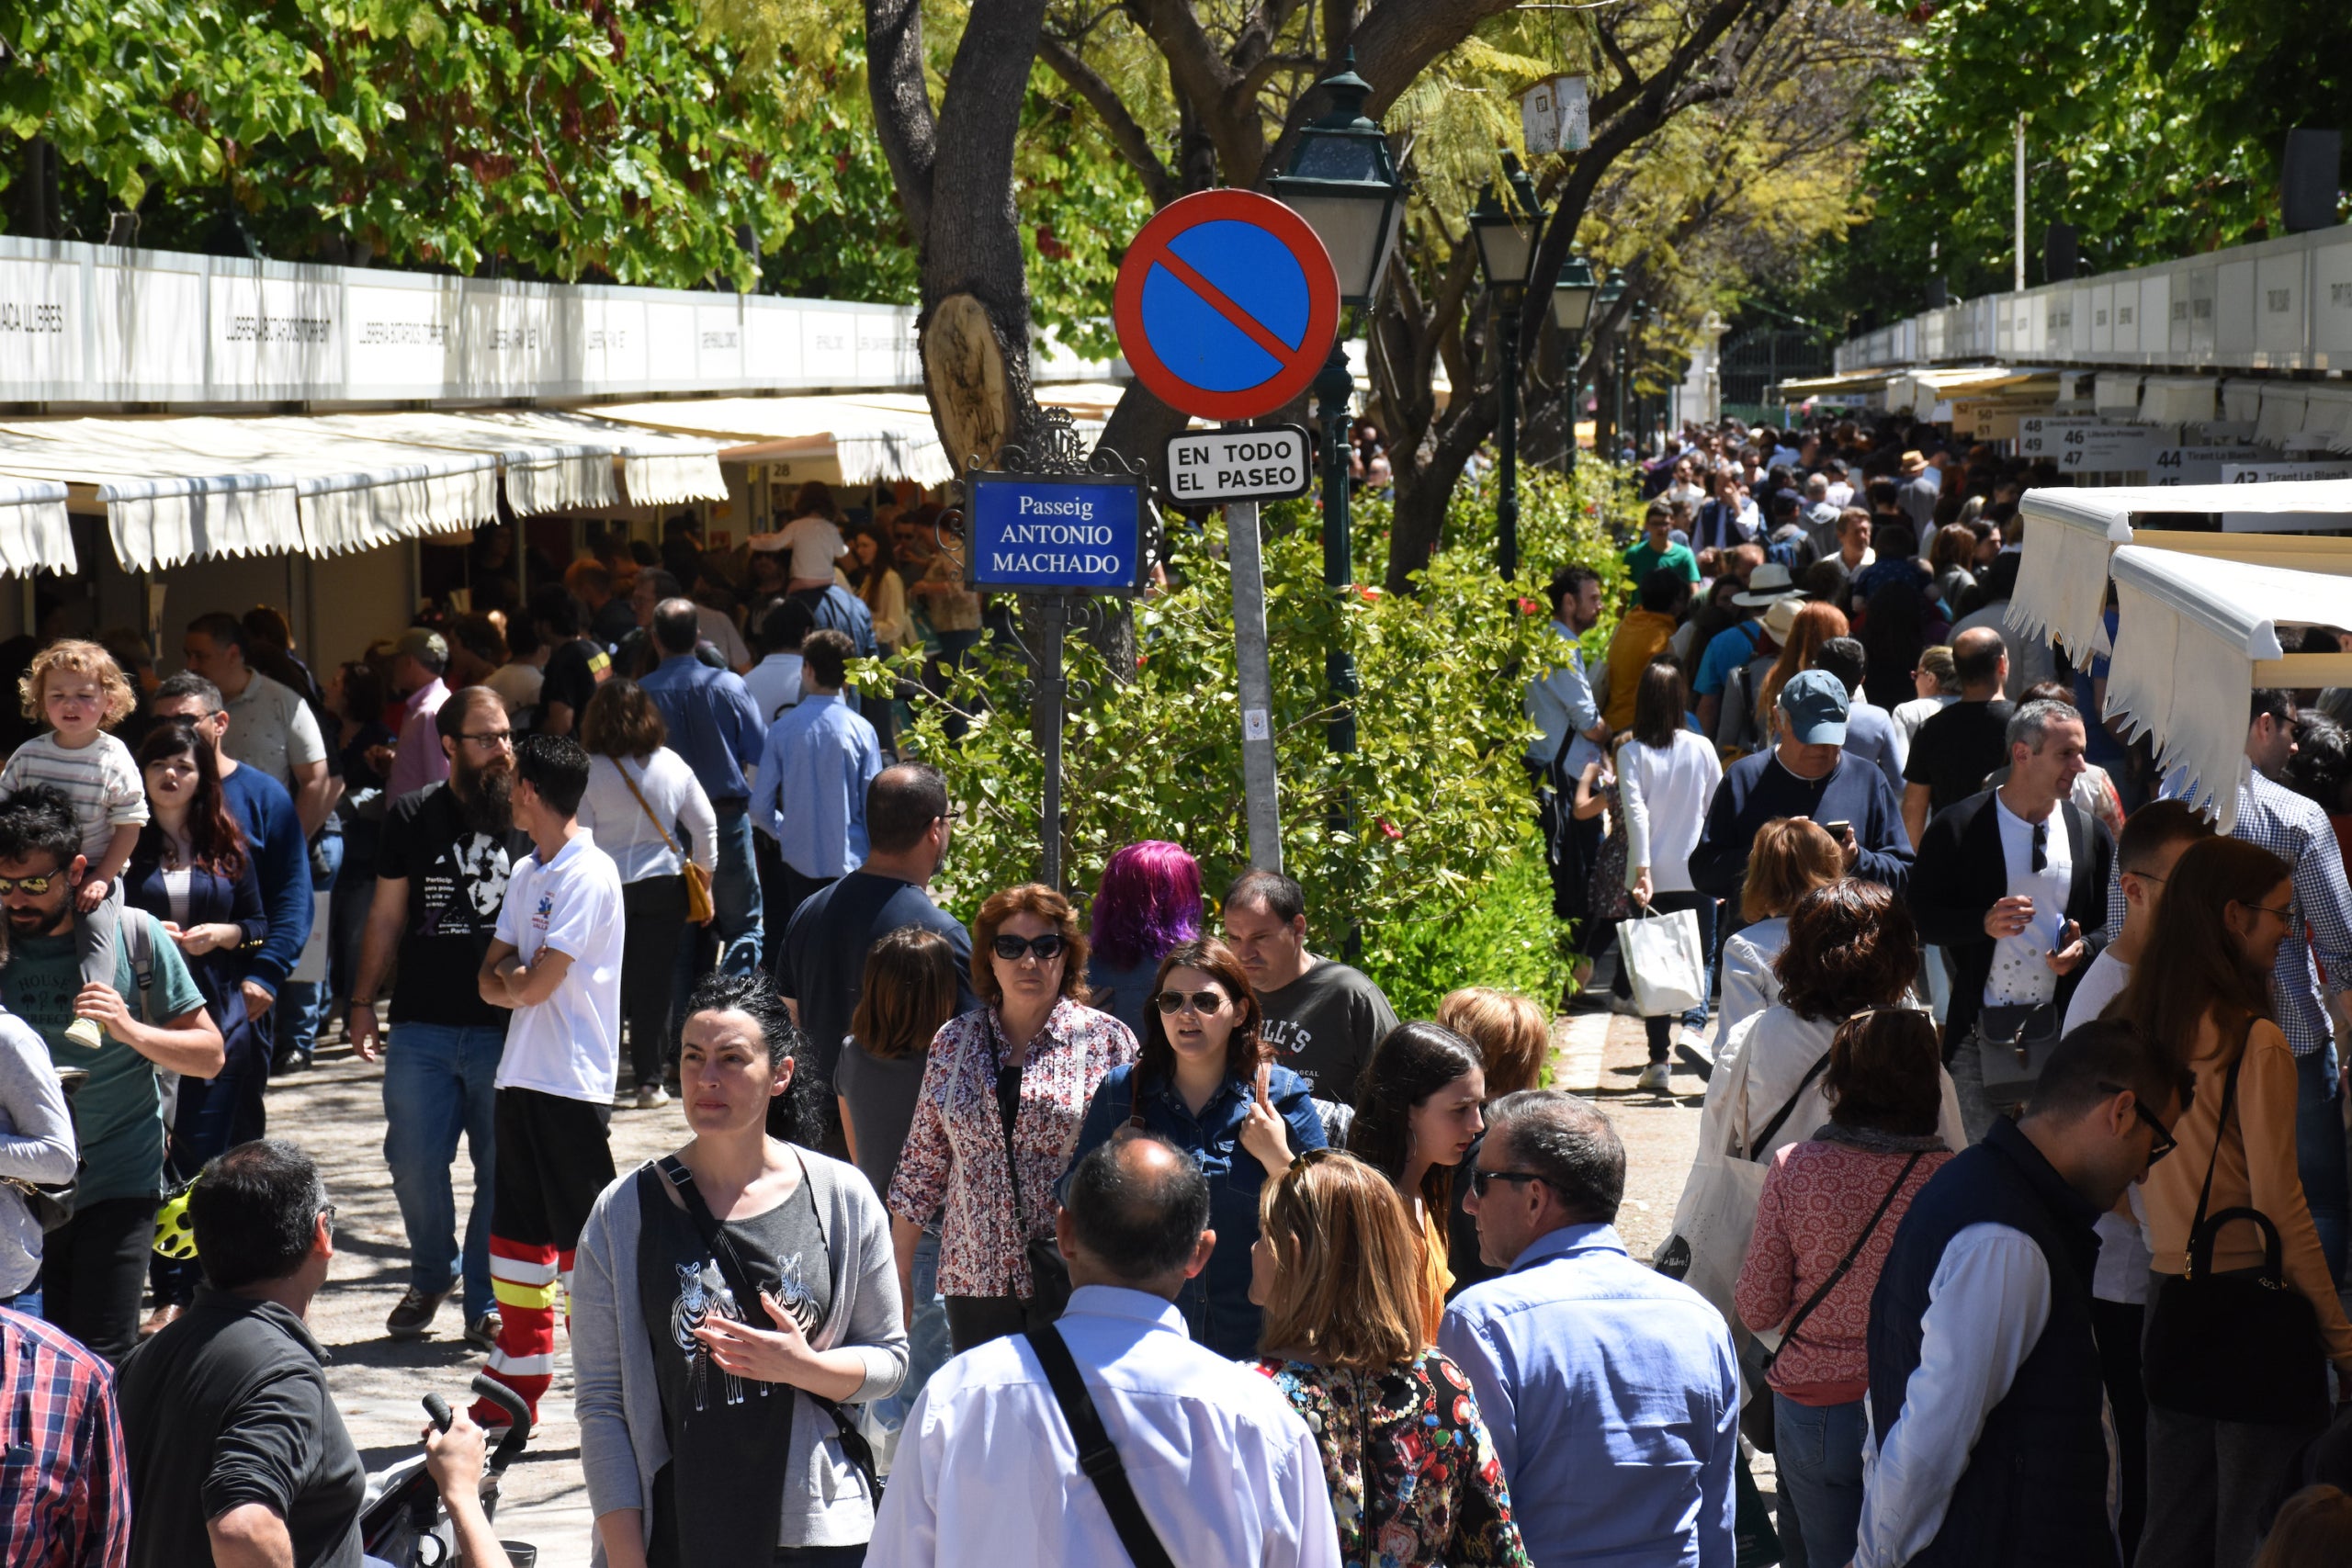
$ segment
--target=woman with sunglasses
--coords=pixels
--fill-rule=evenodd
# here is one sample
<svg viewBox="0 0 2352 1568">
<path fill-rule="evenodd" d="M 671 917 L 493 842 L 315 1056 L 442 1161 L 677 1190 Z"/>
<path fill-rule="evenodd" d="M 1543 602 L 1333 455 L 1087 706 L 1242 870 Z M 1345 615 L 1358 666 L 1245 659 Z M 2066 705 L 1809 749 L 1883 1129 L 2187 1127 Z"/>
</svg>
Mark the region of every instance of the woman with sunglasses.
<svg viewBox="0 0 2352 1568">
<path fill-rule="evenodd" d="M 937 1278 L 955 1353 L 1027 1327 L 1033 1315 L 1049 1318 L 1053 1293 L 1068 1278 L 1037 1280 L 1030 1244 L 1042 1242 L 1035 1260 L 1054 1269 L 1055 1184 L 1065 1170 L 1082 1116 L 1106 1075 L 1134 1061 L 1138 1046 L 1128 1026 L 1086 1004 L 1087 944 L 1069 900 L 1051 888 L 1033 884 L 997 892 L 984 902 L 973 925 L 972 983 L 982 1006 L 943 1025 L 931 1044 L 912 1122 L 888 1196 L 903 1301 L 911 1303 L 912 1269 L 925 1224 L 944 1210 Z"/>
<path fill-rule="evenodd" d="M 1862 1495 L 1862 1450 L 1871 1299 L 1901 1220 L 1917 1192 L 1952 1155 L 1938 1130 L 1942 1100 L 1940 1050 L 1935 1021 L 1922 1011 L 1898 1007 L 1875 1009 L 1843 1021 L 1835 1033 L 1823 1087 L 1830 1100 L 1829 1121 L 1776 1156 L 1762 1187 L 1752 1240 L 1734 1293 L 1738 1317 L 1752 1333 L 1781 1336 L 1767 1377 L 1773 1403 L 1779 1476 L 1801 1529 L 1782 1531 L 1783 1546 L 1802 1538 L 1791 1568 L 1840 1568 L 1853 1559 Z"/>
<path fill-rule="evenodd" d="M 1345 1153 L 1312 1150 L 1267 1184 L 1250 1258 L 1250 1299 L 1264 1309 L 1265 1354 L 1257 1365 L 1315 1431 L 1334 1506 L 1342 1562 L 1392 1568 L 1485 1565 L 1523 1568 L 1530 1561 L 1510 1508 L 1508 1486 L 1464 1372 L 1430 1345 L 1420 1320 L 1419 1247 L 1396 1192 L 1379 1172 Z"/>
<path fill-rule="evenodd" d="M 2153 1258 L 2149 1300 L 2160 1313 L 2164 1280 L 2184 1274 L 2191 1229 L 2209 1178 L 2208 1213 L 2249 1207 L 2267 1217 L 2282 1245 L 2285 1282 L 2310 1302 L 2326 1353 L 2343 1379 L 2352 1379 L 2352 1334 L 2319 1240 L 2297 1165 L 2298 1063 L 2274 1017 L 2270 979 L 2282 941 L 2300 932 L 2290 866 L 2269 851 L 2233 837 L 2198 841 L 2181 855 L 2167 880 L 2155 925 L 2123 991 L 2101 1015 L 2134 1024 L 2155 1049 L 2195 1074 L 2195 1097 L 2170 1129 L 2178 1149 L 2152 1168 L 2141 1190 Z M 2322 1426 L 2227 1420 L 2165 1408 L 2153 1382 L 2147 1417 L 2147 1512 L 2136 1562 L 2140 1568 L 2194 1563 L 2242 1568 L 2255 1556 L 2261 1517 L 2273 1485 Z M 2241 1221 L 2221 1226 L 2211 1262 L 2216 1276 L 2252 1273 L 2265 1262 L 2261 1227 Z"/>
<path fill-rule="evenodd" d="M 1323 1147 L 1326 1134 L 1305 1078 L 1273 1063 L 1261 1033 L 1261 1010 L 1239 960 L 1223 942 L 1209 938 L 1181 943 L 1163 956 L 1152 988 L 1140 1055 L 1134 1066 L 1113 1068 L 1094 1095 L 1071 1156 L 1071 1165 L 1126 1124 L 1138 1123 L 1192 1155 L 1210 1184 L 1210 1225 L 1219 1239 L 1205 1269 L 1186 1283 L 1177 1300 L 1193 1340 L 1223 1355 L 1238 1359 L 1257 1352 L 1261 1314 L 1251 1299 L 1250 1247 L 1257 1238 L 1260 1192 L 1266 1179 L 1287 1170 L 1295 1152 Z"/>
</svg>

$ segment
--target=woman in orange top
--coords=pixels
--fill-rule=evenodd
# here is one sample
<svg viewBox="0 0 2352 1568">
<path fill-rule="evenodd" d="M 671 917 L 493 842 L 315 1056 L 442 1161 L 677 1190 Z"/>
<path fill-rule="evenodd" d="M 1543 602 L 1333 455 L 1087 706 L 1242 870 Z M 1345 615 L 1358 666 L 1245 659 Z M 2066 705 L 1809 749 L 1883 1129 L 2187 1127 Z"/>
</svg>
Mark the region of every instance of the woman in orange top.
<svg viewBox="0 0 2352 1568">
<path fill-rule="evenodd" d="M 1453 1280 L 1447 1259 L 1452 1174 L 1484 1129 L 1481 1109 L 1486 1094 L 1483 1059 L 1472 1042 L 1435 1023 L 1416 1021 L 1398 1025 L 1379 1043 L 1359 1078 L 1357 1105 L 1347 1140 L 1348 1151 L 1386 1176 L 1403 1200 L 1421 1249 L 1420 1328 L 1426 1341 L 1434 1343 Z"/>
<path fill-rule="evenodd" d="M 2182 1275 L 2200 1190 L 2212 1169 L 2208 1213 L 2243 1205 L 2261 1211 L 2280 1235 L 2286 1282 L 2312 1303 L 2327 1353 L 2343 1378 L 2352 1379 L 2352 1336 L 2311 1218 L 2297 1167 L 2297 1067 L 2285 1037 L 2272 1018 L 2269 980 L 2280 943 L 2293 929 L 2290 868 L 2272 852 L 2234 838 L 2215 838 L 2191 846 L 2170 874 L 2159 919 L 2125 989 L 2101 1016 L 2126 1020 L 2196 1077 L 2195 1099 L 2171 1128 L 2177 1152 L 2152 1168 L 2143 1191 L 2154 1273 L 2149 1300 L 2156 1301 L 2165 1277 Z M 2194 1564 L 2242 1568 L 2256 1557 L 2259 1514 L 2275 1482 L 2322 1427 L 2223 1421 L 2165 1409 L 2151 1399 L 2148 1416 L 2148 1508 L 2136 1568 Z M 2262 1233 L 2249 1223 L 2222 1227 L 2212 1258 L 2216 1271 L 2252 1271 L 2263 1263 Z M 2233 1065 L 2239 1077 L 2229 1124 L 2220 1125 L 2221 1107 Z"/>
</svg>

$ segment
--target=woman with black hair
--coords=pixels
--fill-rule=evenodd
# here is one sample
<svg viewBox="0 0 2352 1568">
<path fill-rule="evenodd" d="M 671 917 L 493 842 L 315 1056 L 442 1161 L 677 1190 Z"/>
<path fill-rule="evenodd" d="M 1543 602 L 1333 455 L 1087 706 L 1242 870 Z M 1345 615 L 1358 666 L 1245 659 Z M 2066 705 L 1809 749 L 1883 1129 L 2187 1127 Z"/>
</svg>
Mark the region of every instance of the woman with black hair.
<svg viewBox="0 0 2352 1568">
<path fill-rule="evenodd" d="M 824 1087 L 801 1069 L 804 1040 L 764 976 L 710 976 L 695 989 L 681 1035 L 681 1098 L 693 1139 L 674 1155 L 618 1179 L 601 1194 L 579 1239 L 571 1333 L 583 1463 L 601 1562 L 614 1568 L 772 1562 L 804 1568 L 844 1568 L 863 1562 L 878 1499 L 866 1445 L 840 1406 L 889 1395 L 903 1379 L 909 1352 L 886 1213 L 852 1166 L 817 1154 Z M 791 1132 L 791 1143 L 768 1135 L 771 1124 Z"/>
<path fill-rule="evenodd" d="M 1428 1343 L 1434 1343 L 1453 1279 L 1447 1258 L 1452 1173 L 1485 1129 L 1481 1108 L 1486 1097 L 1483 1060 L 1472 1042 L 1433 1022 L 1402 1023 L 1381 1040 L 1360 1077 L 1355 1113 L 1347 1139 L 1347 1151 L 1382 1172 L 1396 1189 L 1421 1244 L 1419 1325 Z"/>
<path fill-rule="evenodd" d="M 233 814 L 225 804 L 211 751 L 186 721 L 164 721 L 147 734 L 136 753 L 151 812 L 127 863 L 123 884 L 128 905 L 154 916 L 179 948 L 223 1042 L 224 1066 L 211 1079 L 181 1078 L 167 1147 L 167 1180 L 187 1181 L 228 1147 L 262 1136 L 268 1050 L 251 1016 L 241 987 L 268 928 L 254 861 Z M 143 1331 L 160 1330 L 192 1302 L 200 1273 L 195 1259 L 158 1257 L 150 1265 L 156 1305 Z"/>
</svg>

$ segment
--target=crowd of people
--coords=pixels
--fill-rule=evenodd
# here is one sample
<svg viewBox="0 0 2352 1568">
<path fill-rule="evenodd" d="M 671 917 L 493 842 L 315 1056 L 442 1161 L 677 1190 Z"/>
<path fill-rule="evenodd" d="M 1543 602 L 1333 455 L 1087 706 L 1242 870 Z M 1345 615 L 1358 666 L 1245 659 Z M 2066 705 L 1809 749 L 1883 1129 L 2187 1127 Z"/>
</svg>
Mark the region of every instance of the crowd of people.
<svg viewBox="0 0 2352 1568">
<path fill-rule="evenodd" d="M 1742 1478 L 1736 1550 L 1834 1568 L 1968 1561 L 2245 1565 L 2345 1561 L 2352 1537 L 2316 1550 L 2352 1479 L 2344 1281 L 2347 1190 L 2341 994 L 2352 986 L 2352 814 L 2339 691 L 2254 693 L 2232 835 L 2221 839 L 2105 705 L 2106 666 L 2018 632 L 2006 618 L 2021 559 L 2019 495 L 2058 477 L 1919 424 L 1821 420 L 1803 430 L 1690 429 L 1645 472 L 1651 501 L 1623 558 L 1629 586 L 1604 652 L 1583 645 L 1610 610 L 1599 573 L 1570 567 L 1550 583 L 1557 655 L 1530 686 L 1528 771 L 1544 821 L 1557 915 L 1581 922 L 1578 1004 L 1645 1014 L 1649 1059 L 1637 1090 L 1702 1090 L 1700 1154 L 1658 1266 L 1700 1291 L 1735 1334 L 1749 1445 L 1774 1451 L 1781 1505 L 1770 1519 Z M 1630 919 L 1695 925 L 1702 1005 L 1680 1004 L 1690 981 Z M 1606 992 L 1594 973 L 1620 949 Z"/>
<path fill-rule="evenodd" d="M 752 543 L 746 570 L 770 592 L 752 649 L 684 549 L 619 582 L 589 559 L 531 598 L 535 684 L 477 636 L 425 626 L 315 682 L 274 611 L 192 620 L 175 675 L 71 638 L 42 648 L 23 677 L 29 739 L 0 772 L 0 1359 L 17 1486 L 0 1510 L 0 1562 L 354 1564 L 366 1480 L 305 1320 L 334 1258 L 334 1205 L 310 1155 L 267 1128 L 266 1082 L 314 1053 L 325 1020 L 382 1073 L 382 1152 L 405 1235 L 408 1281 L 385 1336 L 462 1335 L 502 1390 L 424 1439 L 458 1564 L 503 1561 L 479 1501 L 486 1437 L 569 1377 L 597 1562 L 1499 1564 L 2323 1564 L 2352 1553 L 2352 1331 L 2339 1301 L 2348 1208 L 2335 996 L 2352 986 L 2351 755 L 2320 694 L 2256 693 L 2233 834 L 2219 838 L 2101 717 L 2103 677 L 2006 629 L 2024 472 L 1914 428 L 1699 432 L 1657 466 L 1623 607 L 1583 568 L 1551 581 L 1558 653 L 1529 687 L 1530 772 L 1585 1005 L 1644 1014 L 1640 1095 L 1701 1082 L 1700 1152 L 1668 1245 L 1645 1261 L 1618 1231 L 1628 1152 L 1599 1103 L 1546 1085 L 1554 1002 L 1472 986 L 1402 1021 L 1370 976 L 1310 948 L 1307 890 L 1261 869 L 1210 895 L 1183 845 L 1127 844 L 1079 897 L 1040 885 L 948 889 L 949 781 L 894 750 L 889 698 L 850 689 L 849 660 L 937 626 L 820 504 Z M 1699 963 L 1666 1004 L 1627 940 L 1600 983 L 1621 920 L 1689 921 Z M 616 1169 L 610 1119 L 624 1109 L 683 1120 L 673 1153 Z M 1589 666 L 1580 640 L 1616 607 L 1615 634 Z M 1756 1452 L 1774 1454 L 1778 1509 L 1755 1483 Z"/>
</svg>

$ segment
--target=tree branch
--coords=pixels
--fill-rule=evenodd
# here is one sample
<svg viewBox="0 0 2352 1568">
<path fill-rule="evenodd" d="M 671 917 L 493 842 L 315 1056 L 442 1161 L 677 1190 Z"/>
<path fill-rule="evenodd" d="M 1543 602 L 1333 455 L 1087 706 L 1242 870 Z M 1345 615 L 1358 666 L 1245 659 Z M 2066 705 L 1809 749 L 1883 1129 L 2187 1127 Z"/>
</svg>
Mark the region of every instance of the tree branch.
<svg viewBox="0 0 2352 1568">
<path fill-rule="evenodd" d="M 878 135 L 891 169 L 908 226 L 919 245 L 929 225 L 933 176 L 937 147 L 937 126 L 925 81 L 920 0 L 865 0 L 866 53 L 870 96 Z"/>
<path fill-rule="evenodd" d="M 1041 40 L 1040 53 L 1045 62 L 1089 105 L 1103 126 L 1118 151 L 1140 176 L 1154 208 L 1165 206 L 1182 193 L 1181 183 L 1152 145 L 1149 135 L 1130 112 L 1110 83 L 1063 41 L 1048 36 Z"/>
</svg>

